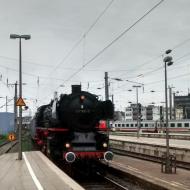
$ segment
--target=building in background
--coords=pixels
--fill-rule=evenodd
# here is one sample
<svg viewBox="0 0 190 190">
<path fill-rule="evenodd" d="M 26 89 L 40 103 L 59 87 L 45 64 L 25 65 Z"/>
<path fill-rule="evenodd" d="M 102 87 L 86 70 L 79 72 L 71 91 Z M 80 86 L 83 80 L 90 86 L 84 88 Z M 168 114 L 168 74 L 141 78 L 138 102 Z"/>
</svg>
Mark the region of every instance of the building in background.
<svg viewBox="0 0 190 190">
<path fill-rule="evenodd" d="M 176 96 L 174 93 L 174 118 L 179 119 L 190 119 L 190 94 L 189 94 L 186 96 Z"/>
<path fill-rule="evenodd" d="M 32 118 L 31 116 L 23 116 L 22 118 L 22 122 L 23 128 L 29 128 Z M 19 125 L 19 119 L 17 119 L 18 123 Z"/>
<path fill-rule="evenodd" d="M 190 119 L 190 94 L 189 94 L 186 96 L 176 96 L 174 93 L 173 104 L 173 105 L 171 109 L 168 107 L 168 116 L 170 119 L 170 109 L 171 111 L 171 120 L 175 120 Z M 143 106 L 141 104 L 141 120 L 152 120 L 157 121 L 161 120 L 164 121 L 165 119 L 166 113 L 165 104 L 162 106 L 157 106 L 153 105 Z M 120 112 L 120 117 L 117 112 L 117 114 L 119 119 L 116 120 L 118 120 L 133 121 L 137 120 L 138 114 L 137 109 L 137 105 L 135 104 L 131 104 L 130 106 L 125 108 L 124 116 L 124 118 L 122 113 L 122 117 Z M 160 108 L 162 110 L 162 114 L 160 111 Z"/>
<path fill-rule="evenodd" d="M 125 119 L 125 113 L 122 111 L 115 111 L 114 114 L 114 120 L 124 121 Z"/>
<path fill-rule="evenodd" d="M 4 112 L 0 112 L 0 135 L 6 135 L 11 132 L 14 132 L 15 130 L 15 124 L 14 117 L 14 113 Z"/>
<path fill-rule="evenodd" d="M 125 110 L 125 120 L 133 120 L 133 109 L 130 105 L 130 107 L 126 107 Z"/>
<path fill-rule="evenodd" d="M 160 118 L 159 110 L 159 106 L 147 105 L 149 106 L 141 106 L 141 119 L 144 120 L 159 120 Z M 137 105 L 135 104 L 131 104 L 129 107 L 125 108 L 125 119 L 126 121 L 130 121 L 133 120 L 131 121 L 137 120 L 138 115 L 137 110 Z"/>
</svg>

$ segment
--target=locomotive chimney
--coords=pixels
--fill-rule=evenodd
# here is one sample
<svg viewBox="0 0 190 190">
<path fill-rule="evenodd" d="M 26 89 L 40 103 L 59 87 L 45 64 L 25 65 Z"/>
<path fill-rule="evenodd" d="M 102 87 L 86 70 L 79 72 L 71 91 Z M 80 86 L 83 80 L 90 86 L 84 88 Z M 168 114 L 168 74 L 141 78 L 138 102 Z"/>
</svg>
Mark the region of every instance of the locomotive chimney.
<svg viewBox="0 0 190 190">
<path fill-rule="evenodd" d="M 81 92 L 81 85 L 72 85 L 72 94 L 79 93 Z"/>
</svg>

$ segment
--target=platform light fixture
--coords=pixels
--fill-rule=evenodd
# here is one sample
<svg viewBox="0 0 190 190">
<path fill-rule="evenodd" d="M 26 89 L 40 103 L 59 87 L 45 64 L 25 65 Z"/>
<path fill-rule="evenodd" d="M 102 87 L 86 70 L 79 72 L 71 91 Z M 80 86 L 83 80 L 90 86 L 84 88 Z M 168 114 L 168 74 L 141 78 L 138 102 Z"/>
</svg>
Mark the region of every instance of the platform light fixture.
<svg viewBox="0 0 190 190">
<path fill-rule="evenodd" d="M 167 56 L 163 59 L 165 71 L 165 99 L 166 115 L 166 165 L 165 172 L 167 173 L 171 173 L 171 165 L 170 161 L 169 144 L 169 138 L 168 121 L 168 99 L 167 95 L 168 97 L 167 86 L 167 67 L 172 65 L 173 63 L 172 59 L 173 60 L 172 56 L 169 56 L 167 55 L 173 51 L 169 49 L 170 50 L 166 50 L 165 53 Z"/>
<path fill-rule="evenodd" d="M 22 98 L 22 58 L 21 43 L 21 39 L 23 39 L 27 40 L 31 39 L 31 36 L 29 35 L 22 35 L 14 34 L 10 34 L 10 39 L 19 39 L 19 98 Z M 19 124 L 18 137 L 19 145 L 18 156 L 18 160 L 22 160 L 22 135 L 21 137 L 22 133 L 22 108 L 23 107 L 19 106 Z"/>
</svg>

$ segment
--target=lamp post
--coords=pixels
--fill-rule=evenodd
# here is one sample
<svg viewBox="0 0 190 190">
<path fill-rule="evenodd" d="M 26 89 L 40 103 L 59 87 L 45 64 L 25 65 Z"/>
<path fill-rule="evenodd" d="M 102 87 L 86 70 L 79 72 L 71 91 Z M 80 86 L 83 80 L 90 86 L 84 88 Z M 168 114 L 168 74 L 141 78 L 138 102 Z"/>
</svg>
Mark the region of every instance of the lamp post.
<svg viewBox="0 0 190 190">
<path fill-rule="evenodd" d="M 170 160 L 169 156 L 170 158 L 169 149 L 169 137 L 168 122 L 168 103 L 167 88 L 167 66 L 171 66 L 173 64 L 172 59 L 172 57 L 171 56 L 167 56 L 163 59 L 165 66 L 165 99 L 166 115 L 166 165 L 165 172 L 167 173 L 171 173 L 171 167 Z M 171 50 L 168 50 L 164 53 L 168 54 L 171 53 Z"/>
<path fill-rule="evenodd" d="M 29 40 L 32 37 L 29 35 L 24 35 L 10 34 L 10 39 L 19 39 L 19 98 L 22 98 L 22 60 L 21 43 L 21 39 Z M 19 128 L 18 135 L 19 145 L 18 156 L 18 160 L 22 160 L 22 137 L 21 139 L 22 131 L 22 108 L 23 107 L 19 106 Z"/>
<path fill-rule="evenodd" d="M 137 116 L 137 138 L 139 138 L 140 128 L 141 123 L 140 120 L 139 116 L 140 118 L 139 108 L 138 95 L 138 88 L 142 87 L 139 85 L 135 85 L 132 87 L 136 88 L 136 99 L 137 103 L 136 101 Z"/>
</svg>

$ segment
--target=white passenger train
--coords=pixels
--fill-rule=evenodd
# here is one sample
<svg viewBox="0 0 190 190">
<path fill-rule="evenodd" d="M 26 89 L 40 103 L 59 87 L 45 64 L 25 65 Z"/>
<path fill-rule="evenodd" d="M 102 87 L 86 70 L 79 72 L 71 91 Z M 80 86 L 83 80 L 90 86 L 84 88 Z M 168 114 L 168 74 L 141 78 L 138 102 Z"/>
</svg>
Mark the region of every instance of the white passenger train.
<svg viewBox="0 0 190 190">
<path fill-rule="evenodd" d="M 140 128 L 142 132 L 165 132 L 165 129 L 166 123 L 164 122 L 149 120 L 143 120 L 145 121 L 141 121 Z M 113 131 L 120 131 L 133 132 L 137 131 L 137 121 L 120 121 L 116 120 L 118 121 L 112 121 L 110 122 L 110 126 Z M 170 120 L 169 123 L 169 131 L 177 132 L 178 131 L 190 131 L 190 120 Z"/>
</svg>

